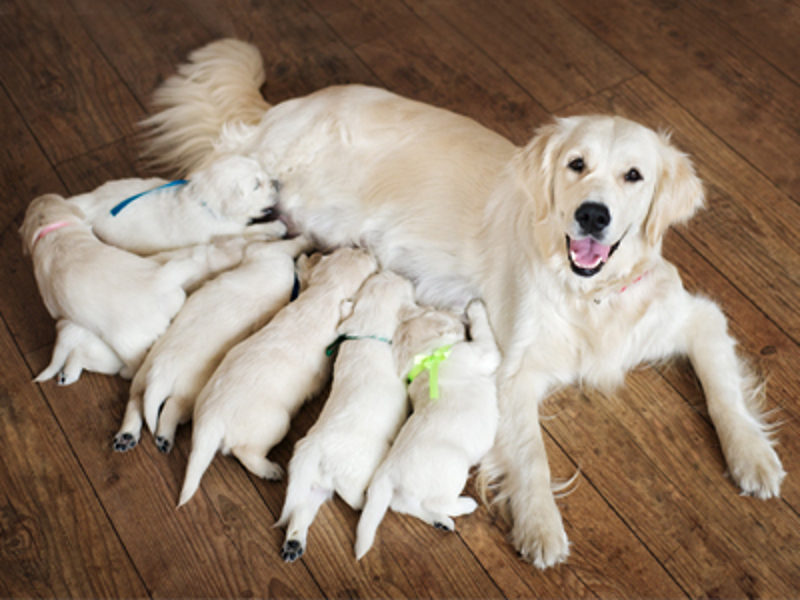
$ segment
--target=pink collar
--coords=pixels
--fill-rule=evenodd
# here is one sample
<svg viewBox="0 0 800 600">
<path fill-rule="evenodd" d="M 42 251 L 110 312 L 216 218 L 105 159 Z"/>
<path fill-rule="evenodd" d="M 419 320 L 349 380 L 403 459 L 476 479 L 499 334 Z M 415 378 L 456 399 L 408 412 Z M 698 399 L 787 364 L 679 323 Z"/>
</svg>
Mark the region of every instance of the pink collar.
<svg viewBox="0 0 800 600">
<path fill-rule="evenodd" d="M 71 224 L 69 221 L 59 221 L 46 226 L 41 229 L 38 233 L 34 241 L 34 245 L 40 240 L 53 231 L 60 228 L 67 226 Z"/>
</svg>

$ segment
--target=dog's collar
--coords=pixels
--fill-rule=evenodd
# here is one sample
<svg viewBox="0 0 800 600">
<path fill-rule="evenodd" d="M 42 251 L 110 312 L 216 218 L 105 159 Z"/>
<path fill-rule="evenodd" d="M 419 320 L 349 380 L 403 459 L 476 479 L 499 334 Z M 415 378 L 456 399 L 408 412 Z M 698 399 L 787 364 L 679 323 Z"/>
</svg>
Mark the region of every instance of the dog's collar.
<svg viewBox="0 0 800 600">
<path fill-rule="evenodd" d="M 59 221 L 46 226 L 39 230 L 34 240 L 34 245 L 40 240 L 53 231 L 72 224 L 68 221 Z"/>
<path fill-rule="evenodd" d="M 157 187 L 134 195 L 122 201 L 116 205 L 109 211 L 112 216 L 117 216 L 123 209 L 136 200 L 148 194 L 172 187 L 177 186 L 185 185 L 189 183 L 189 180 L 180 179 L 172 181 Z"/>
<path fill-rule="evenodd" d="M 364 340 L 374 340 L 389 344 L 391 345 L 392 340 L 384 337 L 373 335 L 363 335 L 341 334 L 326 348 L 326 356 L 332 356 L 341 344 L 347 341 Z"/>
<path fill-rule="evenodd" d="M 425 370 L 429 371 L 429 393 L 431 400 L 439 399 L 438 376 L 439 365 L 450 356 L 452 348 L 452 343 L 438 348 L 429 354 L 418 355 L 414 357 L 414 366 L 408 374 L 407 381 L 410 384 Z"/>
<path fill-rule="evenodd" d="M 594 298 L 594 304 L 601 304 L 603 300 L 613 296 L 622 294 L 631 288 L 631 287 L 640 282 L 649 274 L 650 274 L 651 270 L 647 270 L 629 282 L 618 289 L 614 293 L 613 291 L 607 296 Z"/>
</svg>

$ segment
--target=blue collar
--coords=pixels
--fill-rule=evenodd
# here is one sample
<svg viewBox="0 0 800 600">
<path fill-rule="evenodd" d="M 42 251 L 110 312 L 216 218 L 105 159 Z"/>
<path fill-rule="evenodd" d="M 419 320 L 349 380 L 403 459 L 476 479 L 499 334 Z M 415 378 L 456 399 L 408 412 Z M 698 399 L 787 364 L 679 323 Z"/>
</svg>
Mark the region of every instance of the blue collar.
<svg viewBox="0 0 800 600">
<path fill-rule="evenodd" d="M 181 179 L 179 180 L 172 181 L 157 187 L 132 196 L 122 201 L 111 209 L 110 213 L 112 216 L 116 216 L 127 206 L 142 196 L 168 188 L 175 186 L 178 186 L 188 184 L 188 180 Z"/>
</svg>

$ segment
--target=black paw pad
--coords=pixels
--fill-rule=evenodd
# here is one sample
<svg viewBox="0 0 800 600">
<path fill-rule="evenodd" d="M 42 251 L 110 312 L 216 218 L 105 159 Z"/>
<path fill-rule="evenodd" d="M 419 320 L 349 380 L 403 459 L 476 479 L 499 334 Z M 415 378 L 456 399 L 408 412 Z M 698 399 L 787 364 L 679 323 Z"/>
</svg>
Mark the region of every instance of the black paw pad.
<svg viewBox="0 0 800 600">
<path fill-rule="evenodd" d="M 128 433 L 124 433 L 116 436 L 114 439 L 113 447 L 115 451 L 120 452 L 125 452 L 135 447 L 138 442 L 132 434 Z"/>
<path fill-rule="evenodd" d="M 304 549 L 301 543 L 296 540 L 287 540 L 283 546 L 281 553 L 282 559 L 286 562 L 292 562 L 300 558 L 304 553 Z"/>
<path fill-rule="evenodd" d="M 65 373 L 63 372 L 58 372 L 56 380 L 58 385 L 66 385 L 67 377 Z"/>
<path fill-rule="evenodd" d="M 165 453 L 169 453 L 172 447 L 172 442 L 168 439 L 161 436 L 157 436 L 155 440 L 156 445 L 160 452 Z"/>
<path fill-rule="evenodd" d="M 449 532 L 451 531 L 451 528 L 444 524 L 440 522 L 434 522 L 433 525 L 436 529 Z"/>
</svg>

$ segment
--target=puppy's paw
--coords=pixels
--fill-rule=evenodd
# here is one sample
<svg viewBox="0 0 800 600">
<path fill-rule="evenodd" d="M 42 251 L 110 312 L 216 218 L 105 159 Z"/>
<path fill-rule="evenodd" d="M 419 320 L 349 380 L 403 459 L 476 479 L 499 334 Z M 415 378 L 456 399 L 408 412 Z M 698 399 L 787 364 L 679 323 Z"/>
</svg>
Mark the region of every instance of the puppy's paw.
<svg viewBox="0 0 800 600">
<path fill-rule="evenodd" d="M 155 443 L 159 451 L 165 454 L 169 453 L 171 451 L 173 444 L 171 440 L 163 436 L 156 436 Z"/>
<path fill-rule="evenodd" d="M 71 384 L 75 382 L 79 379 L 79 374 L 77 375 L 68 373 L 65 371 L 60 371 L 56 376 L 56 381 L 57 385 L 62 386 L 66 386 Z"/>
<path fill-rule="evenodd" d="M 557 508 L 553 505 L 555 513 L 548 518 L 543 518 L 549 510 L 531 518 L 520 518 L 515 514 L 512 535 L 513 545 L 524 559 L 533 563 L 539 570 L 554 566 L 565 561 L 569 553 L 569 542 L 563 527 Z M 530 511 L 527 516 L 531 517 Z"/>
<path fill-rule="evenodd" d="M 113 447 L 116 452 L 126 452 L 134 448 L 138 444 L 138 440 L 132 433 L 119 433 L 114 437 Z"/>
<path fill-rule="evenodd" d="M 439 530 L 449 532 L 453 531 L 453 527 L 447 524 L 437 520 L 432 523 L 433 527 Z"/>
<path fill-rule="evenodd" d="M 764 440 L 759 444 L 751 444 L 744 450 L 740 449 L 728 460 L 730 477 L 739 485 L 743 495 L 749 495 L 761 499 L 767 499 L 779 496 L 781 483 L 786 474 L 777 454 L 768 442 Z"/>
<path fill-rule="evenodd" d="M 303 556 L 305 550 L 302 543 L 297 540 L 286 540 L 281 550 L 281 557 L 286 562 L 293 562 Z"/>
<path fill-rule="evenodd" d="M 267 465 L 264 470 L 262 477 L 267 480 L 272 481 L 277 481 L 281 480 L 284 476 L 284 469 L 277 464 L 267 460 Z"/>
</svg>

